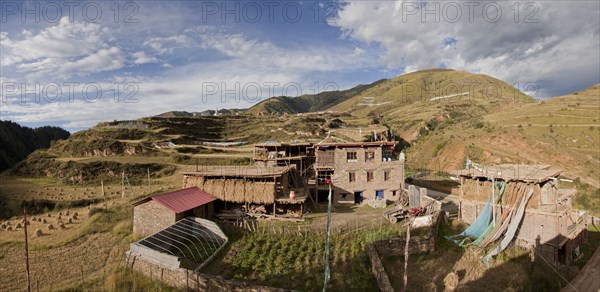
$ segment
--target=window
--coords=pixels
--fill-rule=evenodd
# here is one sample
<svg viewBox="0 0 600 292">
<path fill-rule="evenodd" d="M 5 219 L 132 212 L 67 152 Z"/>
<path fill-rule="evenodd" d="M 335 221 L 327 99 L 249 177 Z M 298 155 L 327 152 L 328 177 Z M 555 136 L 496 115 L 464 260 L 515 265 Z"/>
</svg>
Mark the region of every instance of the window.
<svg viewBox="0 0 600 292">
<path fill-rule="evenodd" d="M 374 175 L 373 171 L 367 171 L 367 182 L 373 182 L 374 180 Z"/>
<path fill-rule="evenodd" d="M 373 151 L 366 151 L 365 154 L 365 162 L 367 162 L 375 160 L 375 152 Z"/>
<path fill-rule="evenodd" d="M 392 190 L 392 195 L 394 198 L 397 194 L 397 190 Z"/>
<path fill-rule="evenodd" d="M 386 148 L 384 149 L 383 150 L 383 157 L 386 158 L 391 158 L 393 156 L 392 153 L 392 149 L 390 148 Z"/>
<path fill-rule="evenodd" d="M 347 195 L 349 194 L 343 193 L 342 195 L 342 199 L 345 199 L 343 200 L 347 199 Z"/>
<path fill-rule="evenodd" d="M 391 178 L 391 171 L 389 170 L 385 170 L 384 173 L 384 181 L 389 181 Z"/>
<path fill-rule="evenodd" d="M 329 171 L 319 171 L 317 175 L 317 183 L 321 185 L 324 184 L 328 184 L 331 179 L 333 172 Z"/>
<path fill-rule="evenodd" d="M 357 152 L 355 151 L 351 151 L 353 152 L 347 152 L 347 162 L 356 162 L 357 160 Z"/>
<path fill-rule="evenodd" d="M 349 182 L 355 182 L 356 180 L 356 173 L 354 172 L 349 172 Z"/>
</svg>

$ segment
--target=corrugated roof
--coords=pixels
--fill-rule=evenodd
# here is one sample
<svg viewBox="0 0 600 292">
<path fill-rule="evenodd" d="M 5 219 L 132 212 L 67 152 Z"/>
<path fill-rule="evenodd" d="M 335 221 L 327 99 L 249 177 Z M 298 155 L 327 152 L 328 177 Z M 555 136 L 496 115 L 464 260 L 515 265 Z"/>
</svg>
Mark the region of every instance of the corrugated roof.
<svg viewBox="0 0 600 292">
<path fill-rule="evenodd" d="M 181 213 L 217 200 L 217 198 L 201 190 L 197 187 L 192 187 L 161 194 L 145 198 L 131 205 L 136 206 L 151 200 L 155 201 L 176 213 Z"/>
</svg>

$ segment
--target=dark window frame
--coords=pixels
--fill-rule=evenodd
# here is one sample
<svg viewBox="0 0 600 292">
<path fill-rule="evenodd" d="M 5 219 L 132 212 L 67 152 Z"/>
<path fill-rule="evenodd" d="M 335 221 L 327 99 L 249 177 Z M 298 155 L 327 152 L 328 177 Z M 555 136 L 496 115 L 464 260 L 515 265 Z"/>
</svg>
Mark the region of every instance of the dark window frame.
<svg viewBox="0 0 600 292">
<path fill-rule="evenodd" d="M 357 156 L 357 152 L 355 151 L 348 151 L 347 154 L 347 162 L 356 162 L 358 161 Z"/>
</svg>

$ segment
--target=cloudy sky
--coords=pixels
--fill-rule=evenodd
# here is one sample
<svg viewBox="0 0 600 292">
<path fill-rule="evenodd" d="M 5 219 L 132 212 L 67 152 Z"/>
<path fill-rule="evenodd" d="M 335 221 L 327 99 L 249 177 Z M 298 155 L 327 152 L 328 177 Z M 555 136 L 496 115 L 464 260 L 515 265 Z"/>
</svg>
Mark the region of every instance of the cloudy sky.
<svg viewBox="0 0 600 292">
<path fill-rule="evenodd" d="M 544 98 L 576 91 L 600 82 L 600 1 L 479 2 L 427 1 L 345 1 L 323 2 L 202 1 L 58 2 L 1 1 L 0 6 L 0 117 L 31 126 L 59 125 L 73 131 L 89 127 L 100 121 L 137 118 L 174 110 L 196 111 L 219 108 L 246 108 L 273 95 L 296 95 L 350 87 L 423 69 L 442 67 L 487 74 L 519 87 L 534 84 L 535 97 Z"/>
</svg>

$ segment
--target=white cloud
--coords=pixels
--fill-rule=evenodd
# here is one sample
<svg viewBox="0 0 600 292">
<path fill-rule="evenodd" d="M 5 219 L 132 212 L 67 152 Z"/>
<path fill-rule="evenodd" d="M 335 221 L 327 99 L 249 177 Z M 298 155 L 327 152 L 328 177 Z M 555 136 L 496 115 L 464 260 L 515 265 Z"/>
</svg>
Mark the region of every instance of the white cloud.
<svg viewBox="0 0 600 292">
<path fill-rule="evenodd" d="M 160 61 L 157 58 L 148 56 L 144 51 L 139 51 L 134 53 L 131 55 L 135 58 L 134 63 L 139 65 L 151 63 L 156 63 Z"/>
<path fill-rule="evenodd" d="M 600 5 L 598 1 L 570 2 L 533 2 L 533 7 L 523 2 L 492 2 L 501 7 L 502 15 L 497 23 L 488 20 L 495 17 L 493 6 L 484 17 L 483 9 L 488 2 L 470 2 L 474 7 L 471 20 L 466 2 L 426 1 L 421 2 L 395 1 L 347 1 L 340 5 L 339 19 L 329 24 L 341 29 L 343 36 L 363 42 L 380 44 L 385 50 L 385 60 L 389 68 L 405 68 L 405 72 L 437 67 L 442 64 L 455 69 L 463 69 L 487 74 L 511 82 L 519 82 L 526 78 L 530 81 L 539 81 L 547 90 L 547 94 L 556 93 L 556 82 L 582 86 L 589 85 L 599 81 L 598 70 L 600 63 L 598 51 L 600 24 Z M 458 40 L 451 46 L 442 45 L 449 37 Z M 454 21 L 456 6 L 460 7 L 462 16 Z M 426 8 L 417 9 L 417 3 L 426 3 Z M 580 72 L 572 75 L 562 74 L 558 72 Z M 537 23 L 528 23 L 524 20 L 537 20 Z M 515 16 L 515 7 L 519 8 L 519 15 Z"/>
<path fill-rule="evenodd" d="M 239 33 L 231 33 L 222 29 L 210 26 L 202 26 L 187 31 L 198 33 L 198 46 L 203 49 L 215 50 L 226 56 L 235 59 L 242 60 L 253 65 L 258 71 L 262 67 L 269 67 L 275 70 L 287 70 L 291 72 L 300 71 L 304 72 L 317 71 L 337 71 L 362 68 L 371 68 L 380 65 L 379 60 L 368 55 L 361 53 L 361 49 L 357 48 L 353 49 L 344 47 L 331 47 L 322 46 L 317 43 L 296 48 L 283 48 L 271 42 L 254 39 Z"/>
<path fill-rule="evenodd" d="M 102 32 L 100 25 L 92 23 L 74 22 L 70 22 L 67 17 L 60 19 L 58 24 L 42 30 L 37 34 L 33 35 L 30 31 L 24 30 L 22 34 L 23 39 L 19 40 L 13 40 L 8 37 L 8 33 L 3 33 L 2 42 L 3 65 L 6 66 L 14 63 L 49 58 L 67 58 L 85 55 L 96 50 L 102 45 L 101 36 Z"/>
<path fill-rule="evenodd" d="M 144 45 L 154 49 L 157 53 L 162 54 L 173 54 L 176 48 L 186 47 L 191 45 L 194 41 L 185 35 L 175 35 L 177 36 L 163 37 L 154 37 L 144 42 Z"/>
<path fill-rule="evenodd" d="M 3 68 L 12 67 L 18 70 L 5 70 L 29 79 L 44 80 L 65 79 L 74 76 L 84 76 L 99 72 L 117 70 L 124 67 L 126 62 L 123 51 L 118 47 L 110 45 L 107 41 L 111 39 L 111 30 L 107 27 L 103 27 L 98 24 L 82 22 L 70 22 L 66 16 L 56 24 L 43 29 L 36 33 L 25 29 L 21 34 L 21 39 L 11 39 L 8 32 L 2 32 L 0 36 L 2 40 L 1 46 L 2 52 L 1 58 Z"/>
<path fill-rule="evenodd" d="M 3 105 L 3 115 L 20 122 L 65 122 L 65 112 L 69 112 L 67 127 L 89 127 L 100 121 L 119 119 L 131 119 L 157 114 L 171 110 L 186 110 L 190 111 L 228 107 L 246 108 L 257 102 L 275 95 L 297 95 L 295 85 L 299 86 L 304 94 L 322 89 L 326 82 L 338 80 L 328 77 L 333 73 L 372 67 L 375 61 L 358 48 L 334 48 L 316 45 L 293 48 L 283 48 L 271 42 L 252 38 L 244 35 L 210 27 L 204 27 L 187 30 L 187 34 L 174 37 L 153 37 L 145 42 L 147 46 L 157 48 L 156 53 L 176 53 L 176 42 L 184 43 L 192 51 L 199 55 L 212 51 L 225 57 L 173 65 L 161 60 L 165 72 L 152 76 L 123 74 L 119 71 L 101 85 L 105 96 L 97 103 L 87 103 L 77 96 L 74 103 L 63 100 L 57 103 L 40 104 L 30 103 L 22 104 L 17 99 Z M 110 70 L 121 68 L 127 64 L 122 50 L 114 46 L 91 53 L 86 57 L 71 61 L 54 68 L 55 74 L 89 74 L 90 68 Z M 123 86 L 128 83 L 135 84 L 139 90 L 134 97 L 140 100 L 136 103 L 113 102 L 114 81 Z M 24 64 L 21 70 L 40 70 L 58 62 L 55 59 Z M 131 54 L 133 64 L 154 60 L 153 54 L 145 51 L 136 51 Z M 249 84 L 259 84 L 260 95 L 253 91 Z M 130 93 L 121 87 L 121 97 Z M 320 88 L 314 88 L 315 81 L 320 81 Z M 217 89 L 207 88 L 207 84 L 216 85 Z M 283 87 L 294 84 L 287 90 Z"/>
<path fill-rule="evenodd" d="M 112 47 L 107 49 L 102 49 L 81 59 L 72 62 L 68 62 L 60 67 L 59 73 L 65 76 L 70 76 L 75 75 L 84 76 L 96 72 L 116 70 L 124 67 L 125 61 L 122 50 L 116 47 Z"/>
</svg>

